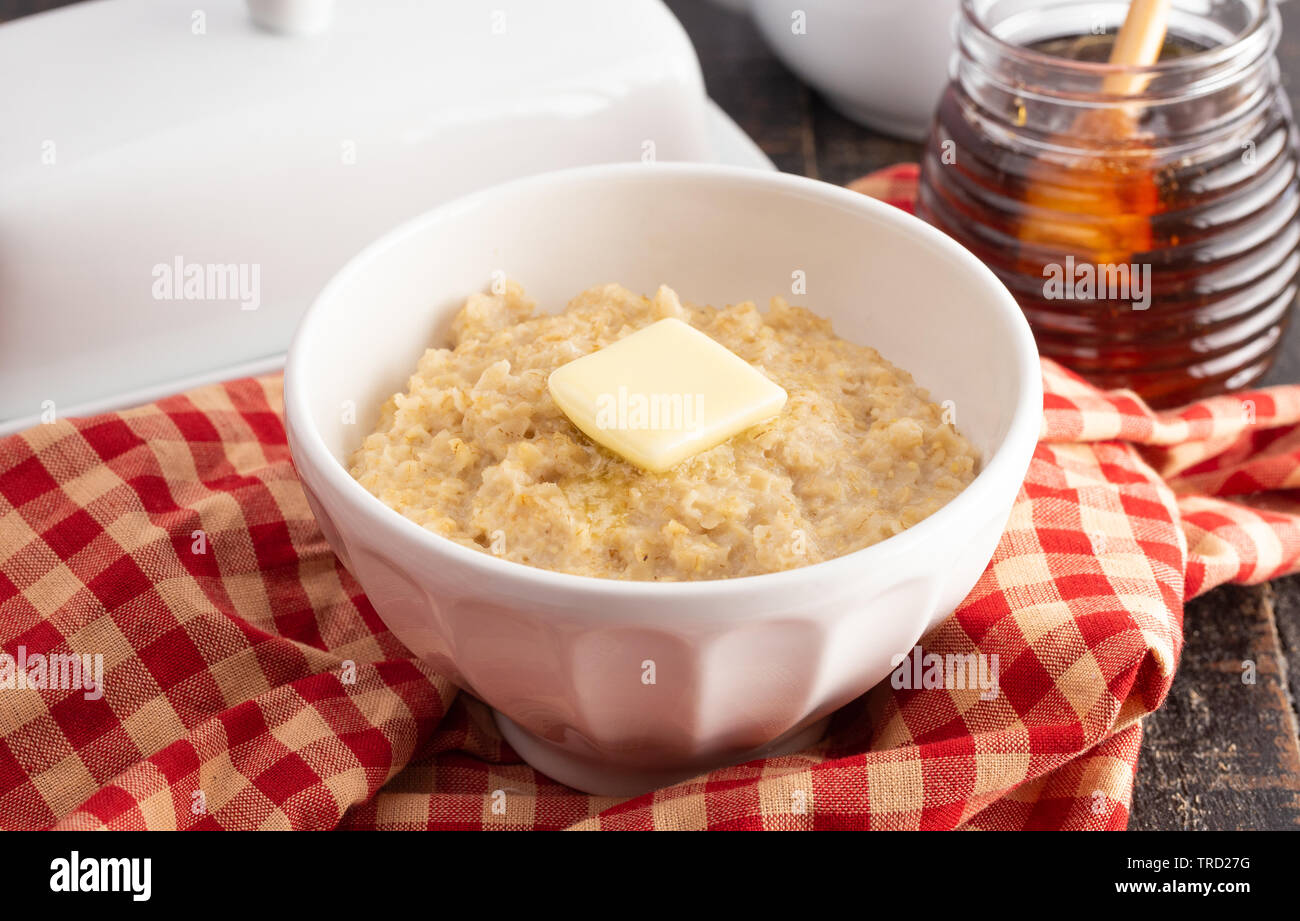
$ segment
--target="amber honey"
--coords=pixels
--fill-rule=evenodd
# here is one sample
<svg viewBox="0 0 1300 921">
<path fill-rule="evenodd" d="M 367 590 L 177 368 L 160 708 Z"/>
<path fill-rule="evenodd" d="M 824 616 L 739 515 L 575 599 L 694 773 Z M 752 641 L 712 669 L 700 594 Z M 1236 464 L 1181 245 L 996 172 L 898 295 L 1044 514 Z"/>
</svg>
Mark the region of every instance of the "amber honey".
<svg viewBox="0 0 1300 921">
<path fill-rule="evenodd" d="M 1140 96 L 1119 98 L 1101 92 L 1117 21 L 1099 23 L 1096 4 L 1040 3 L 1032 14 L 1013 0 L 965 0 L 956 73 L 941 103 L 925 158 L 918 212 L 971 249 L 1006 283 L 1026 313 L 1042 352 L 1105 387 L 1130 387 L 1159 407 L 1250 385 L 1267 372 L 1282 338 L 1300 274 L 1300 208 L 1295 131 L 1274 55 L 1279 27 L 1275 8 L 1264 0 L 1227 0 L 1206 14 L 1177 4 L 1159 64 L 1142 75 Z"/>
</svg>

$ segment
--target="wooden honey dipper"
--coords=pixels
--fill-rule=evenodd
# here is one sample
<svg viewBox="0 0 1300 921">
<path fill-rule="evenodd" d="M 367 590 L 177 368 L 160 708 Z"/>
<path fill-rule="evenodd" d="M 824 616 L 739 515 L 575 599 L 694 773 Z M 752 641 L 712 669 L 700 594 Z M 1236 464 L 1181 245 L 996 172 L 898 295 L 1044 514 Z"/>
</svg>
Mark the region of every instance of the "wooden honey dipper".
<svg viewBox="0 0 1300 921">
<path fill-rule="evenodd" d="M 1023 244 L 1043 247 L 1048 254 L 1072 253 L 1100 265 L 1129 263 L 1132 255 L 1152 249 L 1152 234 L 1149 217 L 1158 211 L 1159 193 L 1153 169 L 1139 157 L 1099 157 L 1071 168 L 1057 163 L 1042 163 L 1031 170 L 1018 235 Z M 1148 67 L 1157 63 L 1165 41 L 1171 0 L 1133 0 L 1108 59 L 1111 66 L 1135 68 Z M 1137 115 L 1133 107 L 1120 105 L 1090 110 L 1076 119 L 1063 146 L 1078 146 L 1078 138 L 1094 139 L 1101 148 L 1131 138 L 1137 148 Z M 1138 96 L 1149 86 L 1150 74 L 1122 72 L 1106 75 L 1100 93 L 1110 97 Z"/>
</svg>

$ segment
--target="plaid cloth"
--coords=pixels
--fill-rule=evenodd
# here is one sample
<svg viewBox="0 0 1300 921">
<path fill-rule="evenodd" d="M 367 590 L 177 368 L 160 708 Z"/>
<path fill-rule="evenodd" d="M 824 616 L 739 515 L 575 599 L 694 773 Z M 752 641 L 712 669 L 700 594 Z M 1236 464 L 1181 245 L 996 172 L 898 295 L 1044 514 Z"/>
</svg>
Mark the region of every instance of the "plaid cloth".
<svg viewBox="0 0 1300 921">
<path fill-rule="evenodd" d="M 0 760 L 0 828 L 578 828 L 582 829 L 787 828 L 1124 828 L 1145 714 L 1162 704 L 1181 649 L 1183 600 L 1224 581 L 1257 582 L 1296 570 L 1300 556 L 1300 504 L 1283 491 L 1300 485 L 1300 386 L 1219 398 L 1156 415 L 1130 394 L 1101 392 L 1045 361 L 1045 417 L 1041 441 L 995 558 L 960 609 L 921 641 L 926 653 L 999 655 L 1001 693 L 986 701 L 974 690 L 895 690 L 888 680 L 836 714 L 826 739 L 803 753 L 730 768 L 626 802 L 578 794 L 522 764 L 497 733 L 485 707 L 418 662 L 388 633 L 356 583 L 331 552 L 307 507 L 286 450 L 278 375 L 205 387 L 129 411 L 46 424 L 0 441 Z M 61 654 L 102 655 L 103 682 L 56 689 L 32 663 Z M 866 190 L 895 200 L 908 195 L 913 169 L 877 175 Z"/>
</svg>

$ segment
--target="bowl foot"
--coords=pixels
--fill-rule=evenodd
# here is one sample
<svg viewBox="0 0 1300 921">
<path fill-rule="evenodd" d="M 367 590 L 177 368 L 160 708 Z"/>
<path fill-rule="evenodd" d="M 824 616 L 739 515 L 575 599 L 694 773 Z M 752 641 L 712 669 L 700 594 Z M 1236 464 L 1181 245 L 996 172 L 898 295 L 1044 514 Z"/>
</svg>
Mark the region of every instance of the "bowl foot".
<svg viewBox="0 0 1300 921">
<path fill-rule="evenodd" d="M 820 740 L 831 718 L 825 717 L 805 726 L 798 727 L 765 745 L 736 755 L 718 763 L 706 763 L 695 767 L 672 770 L 636 770 L 612 765 L 576 755 L 526 731 L 498 711 L 492 710 L 495 723 L 506 740 L 526 763 L 551 778 L 580 791 L 599 796 L 632 797 L 680 782 L 725 765 L 739 764 L 759 758 L 786 755 L 801 751 Z"/>
</svg>

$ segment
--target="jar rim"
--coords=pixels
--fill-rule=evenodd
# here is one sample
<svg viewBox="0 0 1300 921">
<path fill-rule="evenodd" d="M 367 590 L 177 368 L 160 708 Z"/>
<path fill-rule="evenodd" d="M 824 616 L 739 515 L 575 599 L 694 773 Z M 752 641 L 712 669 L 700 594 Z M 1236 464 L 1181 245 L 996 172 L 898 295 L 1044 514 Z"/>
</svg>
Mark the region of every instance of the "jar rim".
<svg viewBox="0 0 1300 921">
<path fill-rule="evenodd" d="M 998 35 L 980 15 L 976 8 L 977 0 L 961 0 L 961 19 L 976 29 L 980 37 L 992 44 L 998 51 L 1022 63 L 1056 69 L 1081 76 L 1102 78 L 1114 75 L 1159 77 L 1214 68 L 1232 63 L 1267 27 L 1274 26 L 1278 16 L 1277 0 L 1260 0 L 1248 25 L 1226 42 L 1151 65 L 1114 65 L 1107 62 L 1082 61 L 1054 55 L 1012 42 Z M 1278 38 L 1265 36 L 1264 48 L 1269 51 Z"/>
</svg>

